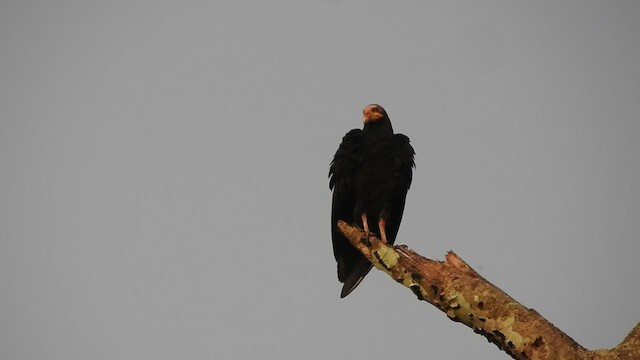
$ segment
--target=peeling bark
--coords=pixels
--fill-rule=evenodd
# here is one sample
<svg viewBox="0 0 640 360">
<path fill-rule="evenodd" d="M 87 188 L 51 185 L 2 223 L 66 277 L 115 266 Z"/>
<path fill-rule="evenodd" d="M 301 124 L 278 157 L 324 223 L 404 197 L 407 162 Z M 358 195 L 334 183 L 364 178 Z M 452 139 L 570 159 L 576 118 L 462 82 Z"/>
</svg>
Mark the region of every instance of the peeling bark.
<svg viewBox="0 0 640 360">
<path fill-rule="evenodd" d="M 407 287 L 421 300 L 427 301 L 445 313 L 452 321 L 461 322 L 486 338 L 515 359 L 540 360 L 603 360 L 607 359 L 628 360 L 640 360 L 640 322 L 616 348 L 591 351 L 581 346 L 535 311 L 522 305 L 485 279 L 453 252 L 448 252 L 444 261 L 436 261 L 425 258 L 404 246 L 390 246 L 373 236 L 365 237 L 365 233 L 358 228 L 339 221 L 338 226 L 351 243 L 357 248 L 380 270 L 384 271 L 396 281 Z"/>
</svg>

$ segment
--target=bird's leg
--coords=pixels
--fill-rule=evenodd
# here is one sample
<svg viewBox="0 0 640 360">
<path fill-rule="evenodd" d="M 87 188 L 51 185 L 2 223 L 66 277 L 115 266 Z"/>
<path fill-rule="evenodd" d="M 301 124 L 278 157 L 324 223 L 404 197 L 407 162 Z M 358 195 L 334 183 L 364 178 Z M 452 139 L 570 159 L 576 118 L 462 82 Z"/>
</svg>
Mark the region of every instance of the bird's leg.
<svg viewBox="0 0 640 360">
<path fill-rule="evenodd" d="M 380 232 L 381 240 L 385 243 L 389 243 L 387 242 L 386 231 L 386 220 L 383 218 L 379 218 L 378 223 L 379 228 Z"/>
<path fill-rule="evenodd" d="M 362 213 L 361 216 L 361 218 L 363 226 L 366 236 L 367 242 L 370 234 L 370 232 L 368 224 L 367 217 L 366 213 Z"/>
</svg>

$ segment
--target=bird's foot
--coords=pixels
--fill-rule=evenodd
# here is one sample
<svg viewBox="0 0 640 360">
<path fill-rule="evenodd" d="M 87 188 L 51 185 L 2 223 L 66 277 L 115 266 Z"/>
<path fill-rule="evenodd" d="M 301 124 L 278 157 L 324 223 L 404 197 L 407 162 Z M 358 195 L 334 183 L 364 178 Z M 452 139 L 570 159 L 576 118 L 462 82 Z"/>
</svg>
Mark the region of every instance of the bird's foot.
<svg viewBox="0 0 640 360">
<path fill-rule="evenodd" d="M 370 242 L 369 240 L 370 234 L 370 230 L 368 224 L 367 216 L 366 213 L 362 213 L 361 216 L 361 218 L 365 234 L 364 238 L 363 239 L 364 243 L 368 245 L 366 246 L 370 246 Z"/>
<path fill-rule="evenodd" d="M 378 223 L 380 231 L 381 239 L 384 242 L 382 243 L 388 244 L 386 233 L 386 221 L 384 218 L 380 218 Z"/>
<path fill-rule="evenodd" d="M 370 241 L 370 237 L 371 235 L 370 231 L 366 230 L 365 231 L 364 235 L 361 239 L 362 243 L 367 244 L 365 245 L 369 246 L 371 245 Z"/>
</svg>

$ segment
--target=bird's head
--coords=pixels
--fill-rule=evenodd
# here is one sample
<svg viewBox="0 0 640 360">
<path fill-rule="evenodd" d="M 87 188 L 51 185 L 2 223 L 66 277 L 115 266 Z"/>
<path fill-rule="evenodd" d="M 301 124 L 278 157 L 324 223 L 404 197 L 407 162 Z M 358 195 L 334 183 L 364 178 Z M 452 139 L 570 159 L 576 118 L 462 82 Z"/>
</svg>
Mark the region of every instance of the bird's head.
<svg viewBox="0 0 640 360">
<path fill-rule="evenodd" d="M 363 110 L 363 123 L 366 124 L 375 122 L 382 119 L 387 118 L 387 114 L 385 110 L 379 105 L 375 104 L 371 104 L 366 106 Z"/>
</svg>

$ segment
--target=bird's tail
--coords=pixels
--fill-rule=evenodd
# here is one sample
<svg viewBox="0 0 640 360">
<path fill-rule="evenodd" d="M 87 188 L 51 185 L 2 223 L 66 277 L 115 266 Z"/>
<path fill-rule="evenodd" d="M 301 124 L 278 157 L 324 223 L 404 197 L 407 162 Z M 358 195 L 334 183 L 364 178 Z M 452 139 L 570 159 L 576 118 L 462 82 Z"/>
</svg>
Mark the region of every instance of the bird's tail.
<svg viewBox="0 0 640 360">
<path fill-rule="evenodd" d="M 360 264 L 356 267 L 352 269 L 345 279 L 343 287 L 341 293 L 341 298 L 343 298 L 350 294 L 361 282 L 368 273 L 372 268 L 373 266 L 370 262 L 366 260 Z"/>
</svg>

